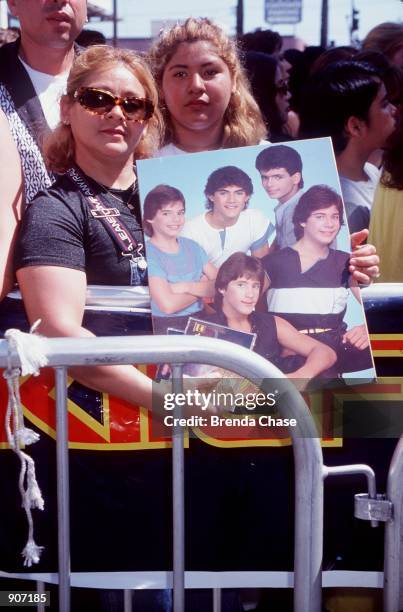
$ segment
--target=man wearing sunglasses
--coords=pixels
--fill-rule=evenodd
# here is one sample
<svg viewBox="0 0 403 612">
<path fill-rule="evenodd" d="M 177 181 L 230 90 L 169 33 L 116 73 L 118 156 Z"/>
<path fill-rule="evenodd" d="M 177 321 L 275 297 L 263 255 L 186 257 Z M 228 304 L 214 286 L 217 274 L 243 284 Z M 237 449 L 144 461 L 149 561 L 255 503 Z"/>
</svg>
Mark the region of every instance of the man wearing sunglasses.
<svg viewBox="0 0 403 612">
<path fill-rule="evenodd" d="M 8 0 L 9 11 L 20 21 L 21 37 L 16 41 L 3 46 L 0 50 L 0 108 L 8 119 L 11 133 L 19 151 L 23 169 L 26 201 L 30 201 L 38 190 L 49 185 L 50 181 L 40 153 L 40 145 L 44 133 L 50 128 L 54 128 L 59 121 L 59 96 L 64 92 L 68 74 L 74 57 L 74 41 L 80 32 L 86 20 L 87 8 L 87 0 Z"/>
</svg>

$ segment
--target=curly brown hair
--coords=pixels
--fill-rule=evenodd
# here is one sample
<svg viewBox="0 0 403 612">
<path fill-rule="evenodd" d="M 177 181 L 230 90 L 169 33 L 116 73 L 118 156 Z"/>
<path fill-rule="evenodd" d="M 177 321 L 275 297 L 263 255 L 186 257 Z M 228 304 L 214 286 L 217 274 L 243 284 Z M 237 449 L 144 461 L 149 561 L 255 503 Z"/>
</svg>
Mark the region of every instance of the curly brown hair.
<svg viewBox="0 0 403 612">
<path fill-rule="evenodd" d="M 130 50 L 115 48 L 103 45 L 93 45 L 76 57 L 70 72 L 67 83 L 67 93 L 61 98 L 69 104 L 73 104 L 75 92 L 83 85 L 90 74 L 99 70 L 103 71 L 110 67 L 122 65 L 134 74 L 145 90 L 146 96 L 154 106 L 154 113 L 147 123 L 147 129 L 144 133 L 135 151 L 136 159 L 148 158 L 157 150 L 162 139 L 163 127 L 163 122 L 158 106 L 158 93 L 153 78 L 145 61 L 137 54 Z M 45 159 L 50 170 L 62 174 L 74 164 L 75 156 L 75 144 L 70 125 L 60 123 L 45 140 L 44 147 Z"/>
<path fill-rule="evenodd" d="M 221 146 L 225 148 L 257 144 L 268 135 L 260 110 L 251 93 L 249 83 L 239 58 L 236 43 L 228 37 L 220 27 L 207 18 L 189 18 L 182 24 L 177 24 L 168 30 L 162 32 L 159 41 L 150 49 L 149 58 L 157 84 L 162 95 L 162 82 L 165 68 L 181 43 L 192 43 L 200 41 L 205 41 L 210 43 L 219 56 L 227 65 L 235 85 L 235 91 L 231 97 L 223 119 L 223 133 Z M 175 140 L 174 128 L 169 110 L 163 107 L 163 113 L 166 126 L 166 135 L 165 142 L 169 143 Z"/>
</svg>

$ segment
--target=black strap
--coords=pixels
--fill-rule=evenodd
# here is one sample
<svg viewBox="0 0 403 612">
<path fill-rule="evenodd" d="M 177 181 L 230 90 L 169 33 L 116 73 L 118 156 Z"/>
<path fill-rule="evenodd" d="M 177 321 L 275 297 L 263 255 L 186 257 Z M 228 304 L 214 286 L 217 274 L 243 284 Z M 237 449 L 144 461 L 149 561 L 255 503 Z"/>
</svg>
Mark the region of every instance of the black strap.
<svg viewBox="0 0 403 612">
<path fill-rule="evenodd" d="M 133 235 L 128 229 L 122 220 L 117 221 L 116 217 L 120 217 L 120 212 L 115 208 L 109 208 L 104 206 L 99 198 L 90 187 L 84 177 L 78 169 L 76 167 L 68 169 L 67 173 L 69 177 L 81 191 L 85 197 L 92 216 L 100 220 L 110 235 L 117 244 L 123 256 L 132 256 L 136 254 L 138 257 L 143 258 L 143 244 L 139 244 Z"/>
<path fill-rule="evenodd" d="M 17 113 L 24 122 L 40 150 L 42 150 L 42 142 L 45 135 L 49 132 L 49 128 L 43 112 L 42 107 L 32 82 L 27 71 L 19 59 L 20 37 L 17 40 L 7 44 L 0 48 L 0 81 L 6 88 L 13 101 Z M 75 44 L 74 49 L 76 55 L 82 51 L 82 47 Z"/>
<path fill-rule="evenodd" d="M 19 116 L 24 122 L 39 148 L 44 134 L 49 130 L 40 102 L 28 73 L 18 57 L 20 38 L 15 41 L 4 45 L 0 50 L 0 80 L 5 86 L 13 101 L 16 110 Z"/>
</svg>

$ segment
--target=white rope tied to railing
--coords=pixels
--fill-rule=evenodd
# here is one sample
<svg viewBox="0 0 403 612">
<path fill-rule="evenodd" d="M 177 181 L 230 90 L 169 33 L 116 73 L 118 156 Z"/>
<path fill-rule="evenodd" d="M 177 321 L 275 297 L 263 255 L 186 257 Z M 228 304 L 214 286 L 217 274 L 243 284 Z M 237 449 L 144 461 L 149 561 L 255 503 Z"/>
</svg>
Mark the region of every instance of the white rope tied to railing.
<svg viewBox="0 0 403 612">
<path fill-rule="evenodd" d="M 44 501 L 36 477 L 34 460 L 20 448 L 38 442 L 40 435 L 29 428 L 25 427 L 19 387 L 19 376 L 31 374 L 37 376 L 41 367 L 45 366 L 48 362 L 45 352 L 44 339 L 34 333 L 40 322 L 38 321 L 31 327 L 29 335 L 16 329 L 6 330 L 5 337 L 8 343 L 8 366 L 3 375 L 7 383 L 8 391 L 8 401 L 6 413 L 5 426 L 8 442 L 11 448 L 20 459 L 21 466 L 19 480 L 19 488 L 28 523 L 28 537 L 26 545 L 22 553 L 24 560 L 24 566 L 30 567 L 34 563 L 38 563 L 43 547 L 37 545 L 34 540 L 34 529 L 31 509 L 37 508 L 43 511 Z M 11 364 L 11 354 L 13 348 L 17 351 L 21 364 L 21 368 L 14 368 Z"/>
</svg>

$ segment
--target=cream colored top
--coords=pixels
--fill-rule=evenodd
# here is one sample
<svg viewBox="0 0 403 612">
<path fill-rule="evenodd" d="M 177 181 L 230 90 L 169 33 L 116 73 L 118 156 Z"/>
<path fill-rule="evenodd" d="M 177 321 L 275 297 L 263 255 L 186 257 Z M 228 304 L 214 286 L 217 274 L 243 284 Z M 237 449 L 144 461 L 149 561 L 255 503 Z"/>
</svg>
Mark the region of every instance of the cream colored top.
<svg viewBox="0 0 403 612">
<path fill-rule="evenodd" d="M 375 196 L 374 202 L 371 213 L 368 242 L 375 245 L 380 259 L 380 277 L 377 282 L 403 282 L 403 190 L 388 188 L 379 183 Z"/>
</svg>

